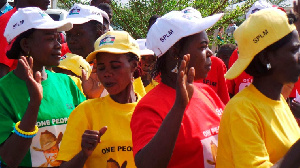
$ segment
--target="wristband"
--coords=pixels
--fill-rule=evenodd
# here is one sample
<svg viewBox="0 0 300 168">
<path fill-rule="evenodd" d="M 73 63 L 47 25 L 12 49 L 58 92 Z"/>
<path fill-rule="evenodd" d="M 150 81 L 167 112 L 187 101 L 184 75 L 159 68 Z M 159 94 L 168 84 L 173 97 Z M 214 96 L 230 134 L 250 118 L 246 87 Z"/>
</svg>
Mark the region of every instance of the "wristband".
<svg viewBox="0 0 300 168">
<path fill-rule="evenodd" d="M 26 132 L 22 130 L 19 128 L 20 122 L 20 121 L 16 123 L 15 128 L 16 131 L 21 134 L 31 136 L 32 135 L 36 135 L 38 131 L 38 128 L 35 124 L 35 130 L 31 132 Z"/>
<path fill-rule="evenodd" d="M 25 138 L 34 138 L 32 137 L 36 136 L 36 134 L 32 135 L 25 135 L 20 133 L 16 130 L 16 126 L 14 129 L 14 133 L 19 136 Z"/>
</svg>

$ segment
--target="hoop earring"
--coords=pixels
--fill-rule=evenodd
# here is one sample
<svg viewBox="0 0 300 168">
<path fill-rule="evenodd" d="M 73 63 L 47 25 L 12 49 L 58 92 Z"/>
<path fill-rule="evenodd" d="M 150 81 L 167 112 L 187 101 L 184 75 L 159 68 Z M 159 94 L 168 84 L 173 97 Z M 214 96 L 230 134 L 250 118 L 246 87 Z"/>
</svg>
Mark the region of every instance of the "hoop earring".
<svg viewBox="0 0 300 168">
<path fill-rule="evenodd" d="M 269 62 L 266 66 L 268 71 L 269 70 L 271 69 L 271 64 Z"/>
<path fill-rule="evenodd" d="M 177 63 L 174 69 L 171 70 L 172 73 L 176 73 L 177 75 L 178 71 L 178 57 L 175 57 L 175 59 Z"/>
</svg>

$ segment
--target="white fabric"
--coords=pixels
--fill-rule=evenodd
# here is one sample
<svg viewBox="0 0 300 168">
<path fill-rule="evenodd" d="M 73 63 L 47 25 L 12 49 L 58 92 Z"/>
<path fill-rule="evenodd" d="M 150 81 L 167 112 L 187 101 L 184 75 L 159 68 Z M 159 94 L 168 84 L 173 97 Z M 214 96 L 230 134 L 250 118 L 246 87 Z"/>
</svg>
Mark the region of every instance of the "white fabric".
<svg viewBox="0 0 300 168">
<path fill-rule="evenodd" d="M 146 39 L 138 39 L 136 40 L 139 46 L 140 52 L 140 54 L 141 56 L 146 55 L 154 55 L 154 52 L 146 47 Z"/>
<path fill-rule="evenodd" d="M 16 37 L 22 33 L 28 30 L 33 28 L 38 29 L 56 29 L 59 31 L 66 31 L 70 30 L 73 26 L 72 23 L 69 22 L 65 20 L 59 21 L 55 21 L 47 14 L 39 8 L 35 7 L 28 7 L 26 8 L 19 8 L 12 16 L 7 24 L 4 34 L 4 35 L 9 43 L 10 42 Z"/>
<path fill-rule="evenodd" d="M 94 6 L 78 4 L 74 4 L 74 6 L 70 9 L 69 13 L 66 18 L 67 21 L 69 21 L 74 24 L 83 24 L 89 21 L 94 20 L 95 20 L 103 24 L 103 17 L 106 13 L 100 9 Z"/>
<path fill-rule="evenodd" d="M 257 0 L 249 10 L 246 15 L 246 20 L 250 15 L 251 14 L 252 14 L 262 9 L 271 8 L 273 5 L 265 0 L 259 0 L 258 2 Z"/>
<path fill-rule="evenodd" d="M 189 7 L 181 11 L 172 11 L 157 19 L 150 29 L 147 35 L 147 39 L 146 44 L 147 48 L 153 51 L 159 57 L 161 56 L 178 41 L 182 38 L 191 35 L 198 33 L 207 29 L 214 25 L 224 14 L 223 13 L 217 14 L 203 18 L 202 17 L 200 12 L 193 8 Z"/>
</svg>

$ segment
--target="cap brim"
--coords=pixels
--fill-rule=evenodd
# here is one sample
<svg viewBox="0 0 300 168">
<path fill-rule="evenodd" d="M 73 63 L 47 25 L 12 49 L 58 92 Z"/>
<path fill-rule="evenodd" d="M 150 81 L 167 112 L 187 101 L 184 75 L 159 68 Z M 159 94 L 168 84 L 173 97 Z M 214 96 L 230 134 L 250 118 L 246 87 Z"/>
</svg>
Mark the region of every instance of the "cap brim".
<svg viewBox="0 0 300 168">
<path fill-rule="evenodd" d="M 238 58 L 235 62 L 227 72 L 225 75 L 225 78 L 230 80 L 234 79 L 240 75 L 248 66 L 251 63 L 252 59 L 253 58 Z"/>
<path fill-rule="evenodd" d="M 90 53 L 86 59 L 87 62 L 89 62 L 93 61 L 96 57 L 97 53 L 105 52 L 107 53 L 118 54 L 122 54 L 129 53 L 129 51 L 127 50 L 125 50 L 114 48 L 102 48 L 102 49 L 94 51 L 95 52 Z M 135 53 L 132 51 L 130 51 L 131 52 L 137 55 L 140 55 L 140 53 Z"/>
<path fill-rule="evenodd" d="M 140 50 L 140 54 L 141 56 L 146 55 L 154 55 L 154 52 L 151 50 Z"/>
<path fill-rule="evenodd" d="M 71 22 L 73 24 L 83 24 L 90 21 L 91 20 L 93 19 L 85 18 L 68 18 L 64 20 Z"/>
<path fill-rule="evenodd" d="M 73 24 L 72 23 L 65 20 L 61 20 L 63 21 L 58 21 L 48 22 L 41 24 L 34 28 L 41 29 L 57 29 L 57 31 L 67 31 L 73 28 Z"/>
</svg>

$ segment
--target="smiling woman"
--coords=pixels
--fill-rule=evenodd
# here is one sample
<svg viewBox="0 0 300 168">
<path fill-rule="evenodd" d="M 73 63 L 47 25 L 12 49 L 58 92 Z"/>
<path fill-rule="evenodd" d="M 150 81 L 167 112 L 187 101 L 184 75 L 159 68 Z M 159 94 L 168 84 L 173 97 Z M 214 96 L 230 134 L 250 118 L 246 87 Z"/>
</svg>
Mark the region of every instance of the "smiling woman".
<svg viewBox="0 0 300 168">
<path fill-rule="evenodd" d="M 49 16 L 40 9 L 35 7 L 29 7 L 27 8 L 21 8 L 12 16 L 7 25 L 4 35 L 9 43 L 9 48 L 6 56 L 12 59 L 19 59 L 17 68 L 8 74 L 0 80 L 0 129 L 0 154 L 1 166 L 16 167 L 20 166 L 25 167 L 57 167 L 62 163 L 56 160 L 60 142 L 66 126 L 66 122 L 56 122 L 62 121 L 67 118 L 73 109 L 86 99 L 70 78 L 66 75 L 58 74 L 45 70 L 44 66 L 57 66 L 59 63 L 61 46 L 58 41 L 58 31 L 65 31 L 72 28 L 72 24 L 68 22 L 56 22 Z"/>
</svg>

